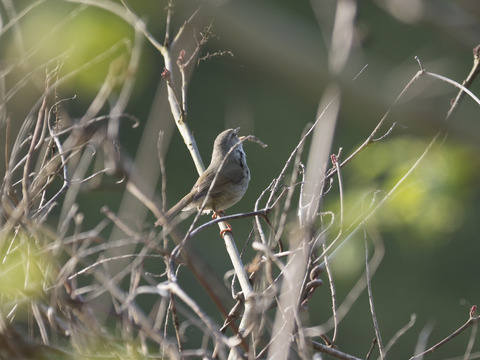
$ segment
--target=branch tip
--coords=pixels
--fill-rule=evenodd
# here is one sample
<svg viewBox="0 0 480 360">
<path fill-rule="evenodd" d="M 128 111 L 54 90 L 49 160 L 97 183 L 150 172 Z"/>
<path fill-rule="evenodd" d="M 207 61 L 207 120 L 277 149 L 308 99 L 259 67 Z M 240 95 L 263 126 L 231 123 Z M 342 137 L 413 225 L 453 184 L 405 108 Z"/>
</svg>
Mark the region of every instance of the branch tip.
<svg viewBox="0 0 480 360">
<path fill-rule="evenodd" d="M 473 318 L 475 315 L 477 307 L 476 305 L 473 305 L 470 310 L 470 318 Z"/>
<path fill-rule="evenodd" d="M 417 56 L 414 57 L 418 64 L 420 68 L 420 72 L 423 73 L 425 72 L 425 68 L 424 68 L 422 63 L 421 62 L 420 58 Z"/>
<path fill-rule="evenodd" d="M 478 60 L 479 58 L 480 60 L 480 45 L 477 45 L 477 46 L 473 48 L 473 51 L 474 59 Z"/>
</svg>

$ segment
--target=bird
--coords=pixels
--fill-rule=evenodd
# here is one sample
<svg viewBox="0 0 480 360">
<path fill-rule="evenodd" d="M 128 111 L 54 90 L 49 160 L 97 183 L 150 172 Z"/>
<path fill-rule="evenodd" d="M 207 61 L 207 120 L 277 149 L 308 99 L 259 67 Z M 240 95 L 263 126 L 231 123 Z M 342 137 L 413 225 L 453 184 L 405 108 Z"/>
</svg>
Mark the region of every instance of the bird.
<svg viewBox="0 0 480 360">
<path fill-rule="evenodd" d="M 172 219 L 179 211 L 187 211 L 196 208 L 201 211 L 204 203 L 203 211 L 214 211 L 214 213 L 218 213 L 229 208 L 238 202 L 243 196 L 247 190 L 250 179 L 250 172 L 246 160 L 246 156 L 240 140 L 244 138 L 238 136 L 239 126 L 238 128 L 225 130 L 218 135 L 214 142 L 211 161 L 208 167 L 200 176 L 193 186 L 190 192 L 166 212 L 166 219 Z M 156 225 L 162 225 L 161 219 L 156 221 Z M 211 184 L 215 178 L 214 184 L 210 191 Z"/>
</svg>

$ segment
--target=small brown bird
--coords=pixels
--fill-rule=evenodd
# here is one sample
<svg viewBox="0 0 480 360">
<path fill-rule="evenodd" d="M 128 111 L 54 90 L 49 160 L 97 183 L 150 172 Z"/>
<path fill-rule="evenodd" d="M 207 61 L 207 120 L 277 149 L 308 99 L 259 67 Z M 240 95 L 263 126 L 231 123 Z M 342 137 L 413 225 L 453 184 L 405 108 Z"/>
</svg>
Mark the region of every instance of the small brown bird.
<svg viewBox="0 0 480 360">
<path fill-rule="evenodd" d="M 204 210 L 211 210 L 218 212 L 226 209 L 237 203 L 243 196 L 247 189 L 250 179 L 250 171 L 247 165 L 246 156 L 239 138 L 238 133 L 239 128 L 226 130 L 219 134 L 214 143 L 211 161 L 207 169 L 203 172 L 194 185 L 191 191 L 167 212 L 166 217 L 170 219 L 181 210 L 186 211 L 196 207 L 200 210 L 204 202 L 213 180 L 218 172 L 218 175 L 206 201 Z M 238 144 L 227 158 L 226 157 L 231 148 L 236 145 Z M 225 157 L 226 159 L 222 167 L 220 167 Z M 155 225 L 161 225 L 160 219 Z"/>
</svg>

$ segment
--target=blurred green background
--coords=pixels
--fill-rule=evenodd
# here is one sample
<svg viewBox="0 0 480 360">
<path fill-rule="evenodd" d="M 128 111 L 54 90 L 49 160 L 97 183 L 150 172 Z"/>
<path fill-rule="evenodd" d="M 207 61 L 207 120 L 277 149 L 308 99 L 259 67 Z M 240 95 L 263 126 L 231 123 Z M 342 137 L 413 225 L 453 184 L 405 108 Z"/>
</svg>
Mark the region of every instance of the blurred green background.
<svg viewBox="0 0 480 360">
<path fill-rule="evenodd" d="M 326 85 L 334 78 L 342 86 L 341 106 L 332 153 L 342 146 L 344 158 L 363 142 L 419 68 L 413 56 L 418 56 L 427 70 L 462 82 L 472 67 L 472 48 L 480 43 L 480 3 L 473 1 L 358 1 L 354 45 L 345 68 L 337 77 L 328 73 L 327 60 L 335 1 L 314 2 L 286 0 L 236 1 L 219 4 L 184 1 L 174 5 L 173 34 L 201 3 L 211 12 L 214 36 L 201 53 L 230 50 L 234 56 L 214 57 L 199 64 L 192 77 L 188 92 L 188 123 L 194 134 L 204 161 L 208 165 L 213 140 L 219 132 L 228 127 L 241 126 L 241 134 L 253 134 L 269 145 L 265 150 L 250 142 L 245 146 L 252 179 L 248 193 L 229 213 L 252 210 L 256 199 L 277 175 L 297 143 L 306 124 L 315 120 L 319 100 Z M 479 154 L 480 116 L 478 105 L 466 98 L 457 114 L 447 123 L 443 120 L 456 93 L 453 87 L 429 78 L 421 78 L 393 110 L 384 131 L 395 121 L 399 124 L 387 138 L 370 146 L 343 169 L 346 226 L 366 210 L 377 190 L 382 197 L 417 159 L 440 128 L 449 129 L 447 140 L 433 148 L 419 167 L 367 227 L 376 228 L 385 246 L 385 256 L 372 282 L 375 305 L 384 344 L 409 320 L 412 313 L 418 314 L 416 324 L 391 351 L 390 357 L 396 359 L 412 356 L 420 332 L 427 326 L 434 325 L 428 342 L 431 346 L 467 321 L 470 306 L 480 301 L 479 183 L 480 179 Z M 62 74 L 71 74 L 58 89 L 58 98 L 77 97 L 64 105 L 72 119 L 83 114 L 103 83 L 110 63 L 116 59 L 128 59 L 134 34 L 129 24 L 106 10 L 65 1 L 15 1 L 10 3 L 18 16 L 31 5 L 32 9 L 11 26 L 4 5 L 0 50 L 7 94 L 18 86 L 8 99 L 7 114 L 12 120 L 12 139 L 26 115 L 43 91 L 42 80 L 49 60 L 62 56 Z M 133 129 L 130 122 L 121 122 L 120 144 L 134 158 L 156 100 L 157 89 L 166 87 L 161 75 L 164 66 L 162 57 L 148 41 L 144 40 L 133 92 L 126 111 L 140 120 L 140 127 Z M 364 358 L 374 334 L 365 291 L 340 325 L 338 339 L 339 349 Z M 198 175 L 179 135 L 174 129 L 166 153 L 168 200 L 170 207 L 190 189 Z M 339 303 L 365 270 L 364 241 L 359 235 L 343 247 L 332 262 Z M 84 227 L 95 227 L 103 217 L 99 210 L 106 202 L 114 211 L 120 204 L 123 187 L 113 185 L 95 193 L 82 193 L 78 201 L 85 216 Z M 212 268 L 221 277 L 231 266 L 214 228 L 200 234 L 193 244 L 211 263 Z M 165 33 L 165 1 L 131 1 L 132 10 L 147 23 L 148 30 L 162 44 Z M 328 286 L 318 289 L 310 305 L 312 325 L 320 324 L 331 315 Z M 437 352 L 435 359 L 463 355 L 469 336 L 467 331 Z M 237 241 L 247 238 L 251 221 L 243 219 L 234 224 Z M 326 195 L 324 209 L 338 212 L 338 190 Z M 156 129 L 171 128 L 172 118 L 158 117 Z M 156 143 L 151 146 L 151 162 L 158 162 Z M 198 299 L 201 305 L 208 308 L 212 305 L 207 299 Z M 113 47 L 112 51 L 96 62 L 91 61 Z M 480 93 L 478 82 L 470 90 Z M 5 139 L 5 127 L 3 122 L 0 133 Z M 3 155 L 0 160 L 2 173 L 5 167 Z M 185 285 L 194 292 L 195 284 Z"/>
</svg>

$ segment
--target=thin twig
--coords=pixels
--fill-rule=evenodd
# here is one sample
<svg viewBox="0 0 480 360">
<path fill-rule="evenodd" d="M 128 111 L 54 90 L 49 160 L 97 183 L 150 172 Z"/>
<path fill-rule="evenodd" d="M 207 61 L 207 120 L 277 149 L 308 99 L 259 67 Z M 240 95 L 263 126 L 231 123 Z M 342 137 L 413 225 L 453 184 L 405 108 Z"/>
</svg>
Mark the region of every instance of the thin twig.
<svg viewBox="0 0 480 360">
<path fill-rule="evenodd" d="M 164 48 L 168 48 L 170 46 L 170 42 L 171 22 L 174 5 L 173 7 L 173 0 L 168 0 L 168 3 L 166 7 L 167 13 L 165 25 L 165 33 L 164 44 Z"/>
<path fill-rule="evenodd" d="M 325 254 L 323 258 L 325 267 L 327 274 L 330 286 L 332 305 L 333 331 L 333 335 L 331 341 L 331 345 L 335 344 L 337 336 L 338 324 L 337 309 L 336 294 L 334 282 L 332 272 L 329 263 L 326 250 L 325 241 L 322 242 L 322 247 L 324 254 Z M 332 155 L 331 158 L 333 165 L 337 170 L 337 174 L 339 187 L 340 213 L 340 222 L 339 231 L 336 238 L 338 238 L 341 236 L 343 229 L 343 209 L 344 205 L 343 198 L 343 183 L 340 169 L 339 165 L 339 161 L 341 150 L 340 148 L 338 155 Z"/>
<path fill-rule="evenodd" d="M 371 346 L 366 356 L 366 360 L 370 360 L 371 356 L 372 355 L 377 343 L 377 338 L 374 338 L 372 341 Z"/>
<path fill-rule="evenodd" d="M 361 359 L 353 356 L 340 351 L 312 340 L 311 339 L 310 343 L 315 350 L 341 360 L 363 360 Z"/>
<path fill-rule="evenodd" d="M 387 354 L 390 349 L 400 338 L 402 336 L 410 329 L 413 327 L 416 321 L 416 315 L 412 314 L 408 323 L 399 330 L 397 332 L 390 340 L 385 347 L 385 353 Z"/>
<path fill-rule="evenodd" d="M 435 351 L 439 348 L 447 343 L 471 326 L 477 324 L 480 320 L 480 316 L 472 316 L 472 310 L 470 312 L 470 316 L 467 322 L 462 325 L 462 326 L 442 340 L 430 348 L 419 354 L 417 354 L 410 358 L 410 360 L 412 360 L 422 358 L 426 355 Z M 471 309 L 476 308 L 475 306 Z"/>
<path fill-rule="evenodd" d="M 56 194 L 51 197 L 49 201 L 48 201 L 35 212 L 35 217 L 39 216 L 46 208 L 48 210 L 51 205 L 53 205 L 60 195 L 64 193 L 70 186 L 70 182 L 68 178 L 67 167 L 67 159 L 66 159 L 62 144 L 59 138 L 56 134 L 51 124 L 49 119 L 46 119 L 50 136 L 54 141 L 58 151 L 61 161 L 63 172 L 63 182 L 62 187 L 58 190 Z M 49 117 L 53 115 L 54 109 L 57 109 L 60 104 L 66 101 L 71 100 L 67 98 L 68 99 L 62 99 L 56 102 L 50 109 L 48 113 Z"/>
<path fill-rule="evenodd" d="M 371 277 L 369 265 L 369 257 L 367 239 L 366 231 L 364 228 L 364 237 L 365 257 L 365 261 L 366 269 L 365 273 L 366 277 L 367 289 L 369 303 L 371 315 L 374 327 L 376 339 L 377 341 L 381 359 L 384 360 L 386 359 L 386 355 L 384 350 L 383 343 L 378 322 L 374 305 L 372 288 L 371 283 Z"/>
<path fill-rule="evenodd" d="M 261 216 L 256 216 L 254 220 L 255 220 L 254 224 L 257 232 L 263 244 L 267 244 L 267 239 L 263 230 L 260 220 Z M 271 189 L 273 185 L 273 180 L 269 185 L 269 186 L 264 189 L 258 197 L 255 202 L 254 207 L 254 211 L 259 211 L 259 205 L 261 200 L 265 195 Z"/>
<path fill-rule="evenodd" d="M 476 323 L 472 325 L 472 330 L 470 336 L 470 338 L 464 353 L 463 360 L 467 360 L 471 358 L 471 353 L 477 337 L 478 331 L 478 323 Z"/>
<path fill-rule="evenodd" d="M 471 70 L 469 74 L 462 84 L 464 86 L 468 89 L 471 85 L 480 72 L 480 44 L 473 49 L 473 65 Z M 460 90 L 450 108 L 446 116 L 447 121 L 452 115 L 455 110 L 459 105 L 465 94 L 463 90 Z"/>
<path fill-rule="evenodd" d="M 338 308 L 337 313 L 339 323 L 341 322 L 353 305 L 363 292 L 366 286 L 366 274 L 364 273 L 358 280 L 356 284 L 354 285 Z M 374 274 L 377 270 L 383 258 L 385 251 L 384 247 L 381 242 L 375 242 L 376 246 L 375 252 L 368 265 L 371 274 Z M 333 328 L 333 320 L 331 317 L 327 322 L 319 326 L 315 326 L 308 329 L 307 335 L 311 337 L 317 336 L 321 337 Z M 323 264 L 319 264 L 321 267 Z"/>
<path fill-rule="evenodd" d="M 28 152 L 26 157 L 26 161 L 23 169 L 22 190 L 23 199 L 24 205 L 24 211 L 28 213 L 29 203 L 29 173 L 33 156 L 33 152 L 39 138 L 41 130 L 43 126 L 45 111 L 47 107 L 47 96 L 45 95 L 43 99 L 42 104 L 39 110 L 35 127 Z M 49 86 L 47 82 L 47 88 Z"/>
<path fill-rule="evenodd" d="M 459 99 L 460 101 L 463 97 L 462 93 L 468 94 L 476 103 L 480 105 L 480 99 L 474 94 L 465 86 L 451 79 L 444 76 L 426 71 L 418 57 L 415 57 L 421 69 L 418 74 L 421 75 L 427 75 L 440 80 L 448 83 L 456 87 L 461 91 Z M 480 70 L 476 68 L 480 65 L 476 63 L 479 60 L 477 59 L 474 64 L 474 68 L 473 68 L 467 85 L 471 85 L 474 79 L 478 74 Z M 452 105 L 458 106 L 458 103 L 454 102 Z M 451 115 L 451 111 L 447 115 L 447 119 Z"/>
<path fill-rule="evenodd" d="M 282 235 L 287 224 L 288 215 L 292 201 L 294 193 L 296 187 L 294 186 L 297 182 L 299 171 L 302 167 L 300 166 L 301 162 L 301 157 L 303 153 L 305 143 L 304 141 L 300 141 L 295 150 L 295 156 L 293 164 L 293 169 L 287 194 L 282 211 L 275 234 L 273 242 L 275 244 L 280 244 L 280 238 Z M 308 131 L 306 126 L 300 138 L 305 139 L 306 134 Z M 274 180 L 276 185 L 281 179 L 282 173 Z M 270 203 L 272 199 L 271 195 L 267 204 Z M 304 178 L 305 172 L 303 172 L 302 175 Z M 274 203 L 278 202 L 276 199 Z M 271 193 L 273 195 L 273 189 Z M 304 181 L 303 177 L 302 184 Z"/>
</svg>

